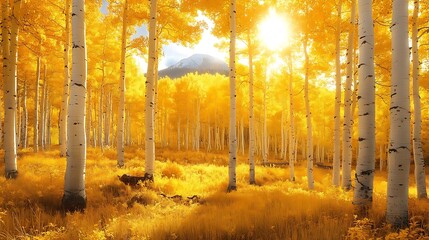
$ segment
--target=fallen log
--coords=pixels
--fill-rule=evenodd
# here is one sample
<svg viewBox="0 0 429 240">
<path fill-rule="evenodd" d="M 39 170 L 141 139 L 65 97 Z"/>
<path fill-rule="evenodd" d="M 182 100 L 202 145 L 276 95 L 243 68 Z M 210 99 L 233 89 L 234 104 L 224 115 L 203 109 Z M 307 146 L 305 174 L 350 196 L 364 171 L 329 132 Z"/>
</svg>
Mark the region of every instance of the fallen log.
<svg viewBox="0 0 429 240">
<path fill-rule="evenodd" d="M 333 169 L 333 166 L 331 165 L 325 165 L 322 163 L 316 162 L 318 163 L 314 163 L 315 167 L 325 169 Z"/>
<path fill-rule="evenodd" d="M 147 174 L 146 173 L 143 177 L 139 176 L 133 176 L 125 174 L 121 175 L 123 176 L 118 176 L 119 180 L 125 184 L 131 186 L 141 185 L 140 184 L 140 183 L 151 182 L 153 182 L 153 175 Z"/>
</svg>

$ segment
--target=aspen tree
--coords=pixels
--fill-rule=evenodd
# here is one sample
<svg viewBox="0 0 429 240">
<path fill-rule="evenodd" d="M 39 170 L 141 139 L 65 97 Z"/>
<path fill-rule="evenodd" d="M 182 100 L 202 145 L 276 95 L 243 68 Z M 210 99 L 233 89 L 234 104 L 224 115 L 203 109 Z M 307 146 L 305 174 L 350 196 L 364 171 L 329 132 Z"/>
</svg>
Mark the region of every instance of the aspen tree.
<svg viewBox="0 0 429 240">
<path fill-rule="evenodd" d="M 346 190 L 350 190 L 352 186 L 351 177 L 352 146 L 352 134 L 353 120 L 351 117 L 351 106 L 352 102 L 351 93 L 351 87 L 353 76 L 353 67 L 354 49 L 353 45 L 354 41 L 354 31 L 355 13 L 355 9 L 356 1 L 352 0 L 351 4 L 351 13 L 349 25 L 349 31 L 347 53 L 347 57 L 346 82 L 344 87 L 345 91 L 344 98 L 344 120 L 343 137 L 342 141 L 343 145 L 342 170 L 342 188 Z"/>
<path fill-rule="evenodd" d="M 309 59 L 307 49 L 308 36 L 306 35 L 303 43 L 304 47 L 305 65 L 305 75 L 304 92 L 306 112 L 307 134 L 307 149 L 306 153 L 307 165 L 307 173 L 308 185 L 309 189 L 314 189 L 313 166 L 313 140 L 312 133 L 313 135 L 312 126 L 312 114 L 310 109 L 309 92 L 309 86 L 308 82 L 309 78 Z"/>
<path fill-rule="evenodd" d="M 87 53 L 85 27 L 85 0 L 72 0 L 72 73 L 71 78 L 69 108 L 67 123 L 67 155 L 67 162 L 64 185 L 64 194 L 62 200 L 62 207 L 67 211 L 80 211 L 86 208 L 85 176 L 86 164 L 86 146 L 85 119 L 86 103 L 85 105 L 87 78 Z"/>
<path fill-rule="evenodd" d="M 150 0 L 150 9 L 149 32 L 149 42 L 147 74 L 146 84 L 145 105 L 145 159 L 146 161 L 145 178 L 153 181 L 154 168 L 155 154 L 155 116 L 155 78 L 155 67 L 157 58 L 156 53 L 156 46 L 157 36 L 156 32 L 157 22 L 157 0 Z"/>
<path fill-rule="evenodd" d="M 7 76 L 4 80 L 4 150 L 5 172 L 6 179 L 16 178 L 18 176 L 17 163 L 17 141 L 16 137 L 17 130 L 16 126 L 17 98 L 17 72 L 16 68 L 17 66 L 18 40 L 19 28 L 18 21 L 20 18 L 21 6 L 22 0 L 14 0 L 12 7 L 12 11 L 10 15 L 8 13 L 8 9 L 2 9 L 3 14 L 10 18 L 10 38 L 6 37 L 6 41 L 2 42 L 4 46 L 3 50 L 9 50 L 7 55 L 6 66 L 2 69 L 8 71 Z M 8 7 L 4 0 L 2 8 L 8 8 Z M 9 21 L 6 21 L 5 25 L 8 29 Z M 2 36 L 9 36 L 7 33 Z"/>
<path fill-rule="evenodd" d="M 236 78 L 235 59 L 236 31 L 236 0 L 230 0 L 230 36 L 229 63 L 230 73 L 229 71 L 230 85 L 230 119 L 229 126 L 230 130 L 229 135 L 229 165 L 228 169 L 229 179 L 227 191 L 235 191 L 237 187 L 236 186 L 236 162 L 237 150 L 236 127 Z"/>
<path fill-rule="evenodd" d="M 375 164 L 375 86 L 374 63 L 374 32 L 372 14 L 372 0 L 358 0 L 358 14 L 359 18 L 358 25 L 359 53 L 358 72 L 359 76 L 358 103 L 358 122 L 359 120 L 358 132 L 359 138 L 358 155 L 355 178 L 355 187 L 353 203 L 360 207 L 367 208 L 372 202 L 373 185 Z"/>
<path fill-rule="evenodd" d="M 248 30 L 247 34 L 249 54 L 248 58 L 249 64 L 249 184 L 256 184 L 255 173 L 255 161 L 254 157 L 255 153 L 255 141 L 254 118 L 254 85 L 253 62 L 253 51 L 252 47 L 253 47 L 252 43 L 250 39 L 250 30 Z"/>
<path fill-rule="evenodd" d="M 66 150 L 67 142 L 66 144 L 67 134 L 67 114 L 68 110 L 69 92 L 70 77 L 69 68 L 69 60 L 70 30 L 70 0 L 65 0 L 65 30 L 64 53 L 64 74 L 63 93 L 61 106 L 60 117 L 60 128 L 59 126 L 60 134 L 60 156 L 63 157 L 66 155 Z"/>
<path fill-rule="evenodd" d="M 419 11 L 419 7 L 420 3 L 419 0 L 414 0 L 414 4 L 412 30 L 412 63 L 413 95 L 414 110 L 413 133 L 413 151 L 415 170 L 415 177 L 417 189 L 417 198 L 427 198 L 426 184 L 425 167 L 425 163 L 423 153 L 421 137 L 421 104 L 419 90 L 419 72 L 420 68 L 419 51 L 419 47 L 418 42 L 419 38 L 418 34 L 419 24 L 418 20 Z"/>
<path fill-rule="evenodd" d="M 341 20 L 342 4 L 342 0 L 338 0 L 337 13 L 336 39 L 335 41 L 336 45 L 335 50 L 336 48 L 336 56 L 335 61 L 336 71 L 335 84 L 336 82 L 335 101 L 334 126 L 334 153 L 333 160 L 333 177 L 332 181 L 334 186 L 340 186 L 340 161 L 341 156 L 340 152 L 341 140 L 340 134 L 341 129 L 340 124 L 341 120 L 340 119 L 341 94 L 341 75 L 340 52 L 340 48 Z"/>
<path fill-rule="evenodd" d="M 128 2 L 129 1 L 125 0 L 123 10 L 123 20 L 122 33 L 121 56 L 120 79 L 119 89 L 120 93 L 120 97 L 118 113 L 117 136 L 117 164 L 120 168 L 124 166 L 124 129 L 125 107 L 125 87 L 126 81 L 125 83 L 126 63 L 126 57 L 127 21 Z"/>
<path fill-rule="evenodd" d="M 391 87 L 390 120 L 390 138 L 388 156 L 388 176 L 387 199 L 387 212 L 386 214 L 387 222 L 396 227 L 404 226 L 408 224 L 408 198 L 410 159 L 410 124 L 409 73 L 409 64 L 408 21 L 408 1 L 393 0 L 393 7 L 391 31 L 392 33 L 392 62 Z"/>
</svg>

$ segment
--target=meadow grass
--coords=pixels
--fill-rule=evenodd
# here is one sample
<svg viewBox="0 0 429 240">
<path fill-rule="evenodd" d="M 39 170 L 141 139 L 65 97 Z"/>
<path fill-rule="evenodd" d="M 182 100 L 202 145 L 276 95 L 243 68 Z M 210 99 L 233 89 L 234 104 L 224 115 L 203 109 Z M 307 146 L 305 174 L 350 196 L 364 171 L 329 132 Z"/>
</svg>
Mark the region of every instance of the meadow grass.
<svg viewBox="0 0 429 240">
<path fill-rule="evenodd" d="M 65 158 L 59 158 L 59 150 L 55 148 L 46 152 L 34 153 L 30 149 L 19 152 L 19 178 L 10 181 L 0 176 L 0 239 L 424 239 L 429 237 L 429 202 L 425 200 L 417 200 L 412 177 L 410 175 L 410 228 L 397 230 L 384 223 L 386 202 L 386 172 L 376 172 L 374 192 L 374 202 L 367 219 L 357 219 L 351 202 L 353 194 L 331 186 L 331 171 L 324 169 L 315 169 L 315 190 L 308 191 L 305 164 L 296 164 L 296 181 L 290 182 L 288 169 L 256 166 L 257 185 L 248 185 L 248 167 L 245 156 L 239 156 L 237 170 L 237 192 L 226 193 L 227 183 L 227 154 L 219 154 L 199 152 L 179 152 L 168 150 L 160 150 L 156 162 L 155 183 L 135 188 L 125 185 L 117 178 L 123 174 L 144 175 L 144 151 L 137 148 L 126 149 L 126 168 L 116 168 L 116 154 L 114 149 L 88 149 L 86 177 L 87 208 L 84 213 L 63 213 L 60 209 L 60 203 L 63 191 L 65 164 Z M 0 169 L 5 167 L 0 162 Z"/>
</svg>

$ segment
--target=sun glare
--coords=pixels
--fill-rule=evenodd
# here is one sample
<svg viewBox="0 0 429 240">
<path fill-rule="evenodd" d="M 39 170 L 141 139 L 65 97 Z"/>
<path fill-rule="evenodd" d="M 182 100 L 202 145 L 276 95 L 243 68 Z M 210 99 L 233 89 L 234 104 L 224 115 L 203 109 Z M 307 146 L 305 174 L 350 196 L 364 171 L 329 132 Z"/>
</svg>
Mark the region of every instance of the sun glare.
<svg viewBox="0 0 429 240">
<path fill-rule="evenodd" d="M 259 39 L 271 50 L 281 49 L 286 46 L 290 33 L 290 27 L 285 17 L 280 15 L 276 13 L 275 9 L 270 9 L 269 15 L 260 23 L 258 27 L 259 33 Z"/>
</svg>

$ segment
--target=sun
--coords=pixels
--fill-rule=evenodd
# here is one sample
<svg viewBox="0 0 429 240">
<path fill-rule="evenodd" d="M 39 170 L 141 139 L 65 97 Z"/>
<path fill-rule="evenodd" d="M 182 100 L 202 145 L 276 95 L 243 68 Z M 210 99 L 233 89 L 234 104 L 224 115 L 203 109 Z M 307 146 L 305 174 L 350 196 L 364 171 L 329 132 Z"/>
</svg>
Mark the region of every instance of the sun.
<svg viewBox="0 0 429 240">
<path fill-rule="evenodd" d="M 288 22 L 285 17 L 280 15 L 276 13 L 275 9 L 271 8 L 268 15 L 258 26 L 259 33 L 258 35 L 259 39 L 263 42 L 264 45 L 271 50 L 277 50 L 281 49 L 286 46 L 289 39 L 290 33 L 290 27 Z"/>
</svg>

